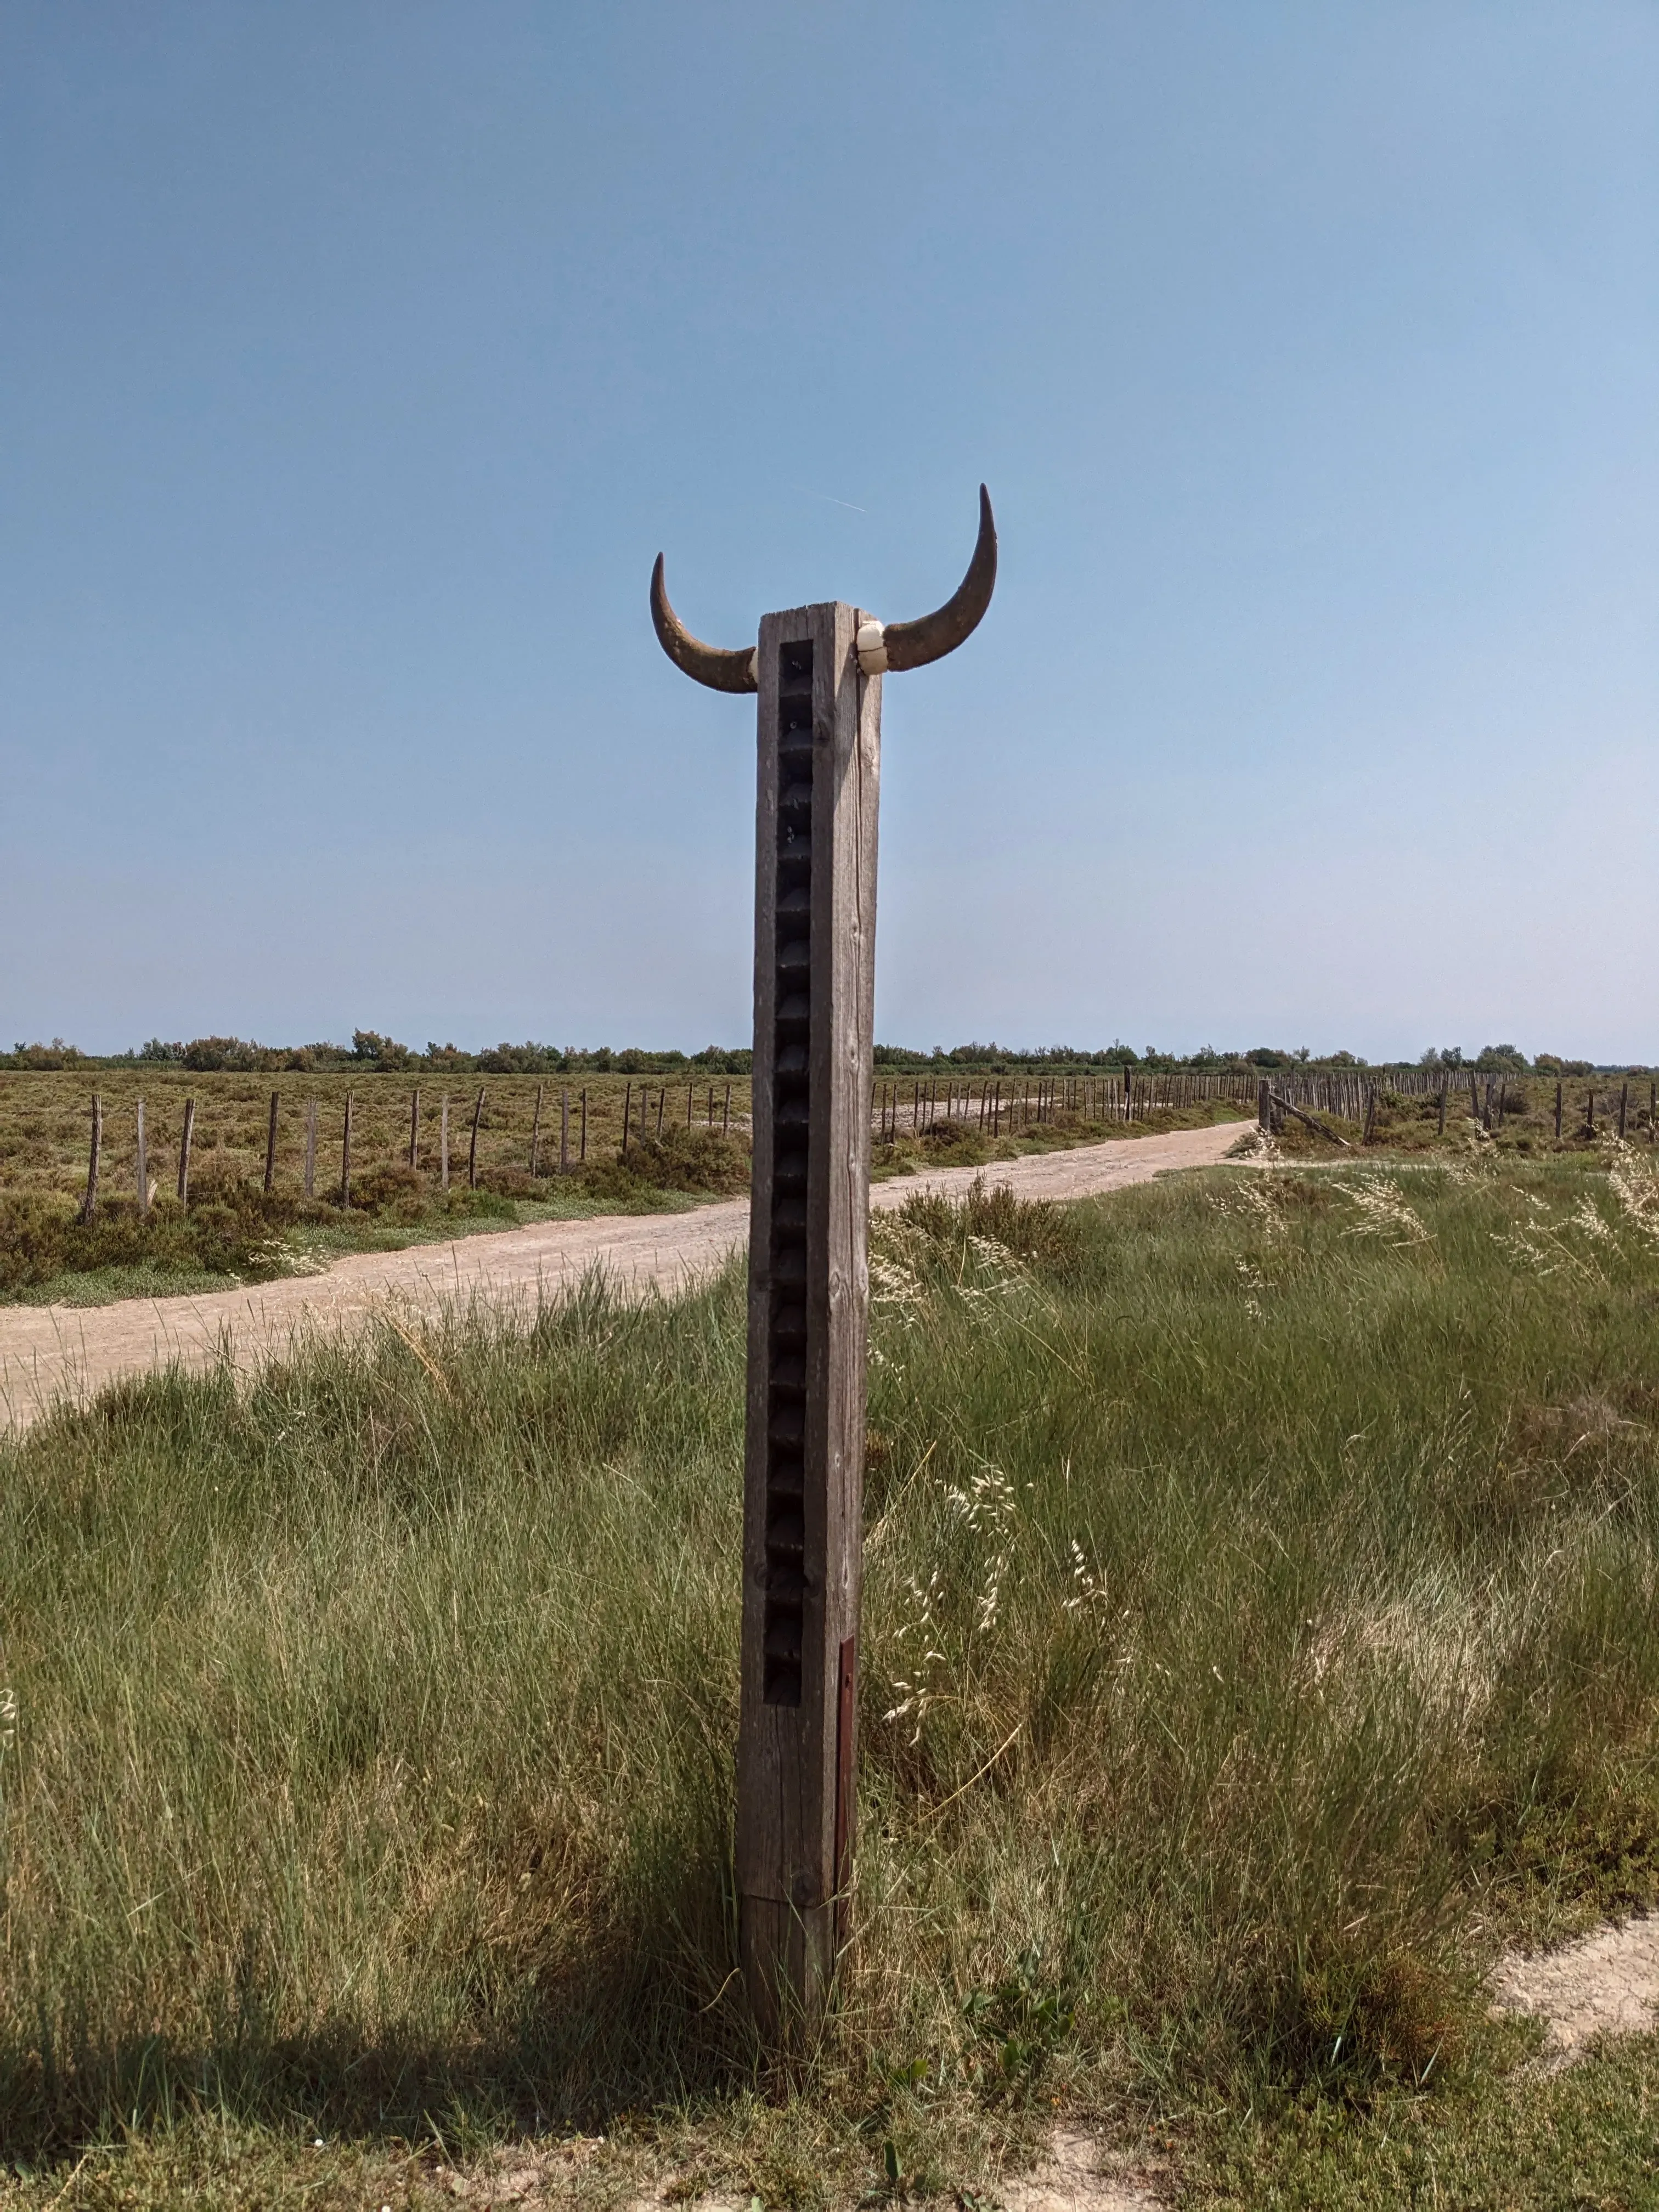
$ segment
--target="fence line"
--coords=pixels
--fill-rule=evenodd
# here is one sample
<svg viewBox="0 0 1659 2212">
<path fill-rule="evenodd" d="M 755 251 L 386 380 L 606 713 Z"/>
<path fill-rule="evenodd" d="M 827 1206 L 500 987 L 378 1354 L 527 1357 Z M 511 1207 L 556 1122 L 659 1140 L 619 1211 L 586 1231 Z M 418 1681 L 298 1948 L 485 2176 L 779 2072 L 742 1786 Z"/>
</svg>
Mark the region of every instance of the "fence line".
<svg viewBox="0 0 1659 2212">
<path fill-rule="evenodd" d="M 1151 1070 L 1137 1067 L 1072 1074 L 874 1076 L 869 1101 L 872 1139 L 883 1146 L 965 1129 L 994 1140 L 1058 1123 L 1097 1127 L 1133 1124 L 1156 1114 L 1223 1104 L 1255 1109 L 1262 1127 L 1277 1128 L 1285 1114 L 1327 1118 L 1372 1134 L 1382 1094 L 1432 1100 L 1439 1134 L 1454 1112 L 1492 1130 L 1531 1105 L 1541 1085 L 1558 1139 L 1565 1131 L 1590 1137 L 1614 1128 L 1622 1140 L 1644 1114 L 1630 1082 L 1556 1079 L 1549 1099 L 1550 1078 L 1463 1068 Z M 732 1133 L 733 1085 L 685 1079 L 682 1122 L 678 1084 L 627 1079 L 622 1088 L 618 1158 L 644 1143 L 675 1142 L 677 1131 Z M 417 1085 L 408 1091 L 404 1138 L 392 1129 L 360 1129 L 360 1097 L 348 1086 L 341 1115 L 338 1205 L 351 1205 L 353 1172 L 371 1173 L 375 1160 L 420 1172 L 422 1093 Z M 537 1183 L 575 1171 L 588 1161 L 589 1087 L 578 1091 L 573 1146 L 571 1086 L 560 1086 L 557 1169 L 543 1166 L 545 1085 L 537 1085 L 529 1116 L 528 1176 Z M 492 1085 L 482 1082 L 468 1121 L 467 1188 L 477 1191 L 484 1176 L 518 1172 L 501 1156 L 505 1144 L 521 1145 L 523 1122 L 492 1106 Z M 104 1096 L 94 1093 L 82 1222 L 94 1218 L 106 1146 Z M 136 1194 L 141 1215 L 150 1209 L 149 1152 L 156 1133 L 141 1097 L 133 1102 Z M 265 1120 L 263 1184 L 267 1194 L 276 1189 L 282 1162 L 283 1093 L 271 1091 Z M 176 1183 L 179 1203 L 188 1206 L 198 1100 L 184 1098 Z M 303 1191 L 315 1196 L 319 1099 L 304 1102 Z M 450 1093 L 439 1097 L 437 1182 L 442 1193 L 450 1190 Z M 1649 1082 L 1645 1139 L 1659 1139 L 1659 1083 Z M 487 1137 L 495 1158 L 483 1157 Z"/>
</svg>

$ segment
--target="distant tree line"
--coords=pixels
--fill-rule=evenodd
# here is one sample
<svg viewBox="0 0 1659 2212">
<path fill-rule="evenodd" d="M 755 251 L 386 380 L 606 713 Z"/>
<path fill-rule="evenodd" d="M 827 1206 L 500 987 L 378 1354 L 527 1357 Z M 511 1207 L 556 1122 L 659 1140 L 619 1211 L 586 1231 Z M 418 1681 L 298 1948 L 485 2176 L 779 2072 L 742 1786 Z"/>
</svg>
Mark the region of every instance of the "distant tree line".
<svg viewBox="0 0 1659 2212">
<path fill-rule="evenodd" d="M 295 1047 L 270 1047 L 231 1036 L 208 1036 L 181 1042 L 152 1039 L 134 1051 L 104 1056 L 86 1054 L 58 1037 L 46 1043 L 17 1043 L 10 1054 L 0 1053 L 0 1069 L 46 1071 L 149 1064 L 203 1072 L 422 1072 L 498 1074 L 744 1075 L 751 1070 L 750 1049 L 709 1045 L 699 1052 L 502 1043 L 477 1052 L 429 1040 L 422 1052 L 372 1030 L 356 1030 L 349 1046 L 322 1042 Z M 1286 1068 L 1370 1068 L 1373 1063 L 1345 1049 L 1317 1056 L 1306 1047 L 1224 1051 L 1207 1046 L 1184 1056 L 1147 1045 L 1139 1050 L 1115 1040 L 1109 1046 L 1087 1049 L 1059 1043 L 1035 1050 L 980 1042 L 928 1049 L 878 1044 L 875 1066 L 885 1074 L 958 1068 L 991 1075 L 1048 1068 L 1225 1071 Z M 1550 1078 L 1607 1073 L 1652 1073 L 1644 1066 L 1619 1069 L 1545 1052 L 1530 1060 L 1512 1044 L 1495 1044 L 1467 1054 L 1460 1047 L 1431 1048 L 1419 1055 L 1419 1066 L 1485 1073 L 1530 1072 Z"/>
</svg>

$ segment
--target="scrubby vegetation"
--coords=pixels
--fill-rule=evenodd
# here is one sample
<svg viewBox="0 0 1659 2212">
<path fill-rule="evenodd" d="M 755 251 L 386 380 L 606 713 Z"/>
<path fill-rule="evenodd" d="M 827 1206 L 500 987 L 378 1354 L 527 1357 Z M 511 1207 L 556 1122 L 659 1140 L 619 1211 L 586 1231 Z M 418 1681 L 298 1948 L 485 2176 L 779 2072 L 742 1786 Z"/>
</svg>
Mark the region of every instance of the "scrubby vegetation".
<svg viewBox="0 0 1659 2212">
<path fill-rule="evenodd" d="M 570 1086 L 511 1075 L 454 1083 L 293 1073 L 274 1078 L 226 1068 L 197 1073 L 158 1062 L 112 1074 L 76 1068 L 0 1076 L 0 1299 L 100 1303 L 125 1296 L 187 1291 L 309 1269 L 339 1254 L 603 1212 L 653 1210 L 744 1191 L 749 1178 L 750 1086 L 746 1079 L 596 1079 Z M 963 1117 L 964 1085 L 935 1113 L 919 1084 L 920 1110 L 891 1113 L 890 1140 L 877 1145 L 877 1174 L 988 1162 L 1114 1136 L 1139 1135 L 1242 1110 L 1229 1105 L 1103 1122 L 1066 1102 L 1079 1088 L 1024 1084 L 1010 1091 L 999 1133 Z M 94 1093 L 105 1109 L 98 1205 L 92 1222 L 81 1222 Z M 175 1198 L 185 1100 L 197 1105 L 187 1210 Z M 137 1105 L 145 1099 L 150 1210 L 142 1217 L 137 1201 Z M 346 1098 L 353 1112 L 349 1204 L 340 1203 Z M 279 1106 L 273 1188 L 264 1188 L 271 1097 Z M 305 1195 L 303 1164 L 313 1107 L 318 1131 L 313 1196 Z M 441 1187 L 441 1130 L 445 1101 L 449 1108 L 450 1188 Z"/>
<path fill-rule="evenodd" d="M 154 1066 L 112 1076 L 73 1069 L 0 1077 L 0 1298 L 96 1303 L 131 1294 L 189 1291 L 310 1269 L 347 1250 L 392 1247 L 546 1218 L 664 1208 L 747 1188 L 747 1081 L 643 1085 L 606 1079 L 569 1088 L 565 1173 L 561 1171 L 561 1087 L 511 1076 L 464 1085 L 421 1083 L 416 1165 L 409 1159 L 415 1086 L 303 1073 L 272 1079 L 227 1070 L 198 1073 Z M 81 1220 L 93 1093 L 103 1098 L 103 1139 L 97 1208 L 90 1223 Z M 141 1216 L 137 1196 L 137 1101 L 146 1100 L 149 1212 Z M 186 1098 L 196 1104 L 187 1208 L 177 1201 L 178 1161 Z M 313 1196 L 303 1187 L 307 1117 L 314 1103 L 318 1132 Z M 353 1117 L 349 1203 L 341 1204 L 344 1109 L 349 1094 Z M 274 1188 L 264 1188 L 271 1095 L 279 1100 Z M 449 1188 L 441 1187 L 441 1131 L 445 1097 L 449 1105 Z M 631 1109 L 629 1157 L 620 1158 L 623 1107 Z M 471 1121 L 482 1091 L 476 1146 Z"/>
<path fill-rule="evenodd" d="M 0 1449 L 5 1747 L 0 1757 L 0 2137 L 45 2177 L 18 2193 L 44 2206 L 91 2144 L 88 2202 L 176 2201 L 209 2170 L 246 2176 L 246 2203 L 439 2202 L 434 2168 L 548 2130 L 584 2129 L 580 2188 L 597 2201 L 647 2159 L 766 2203 L 993 2189 L 995 2167 L 1058 2112 L 1082 2112 L 1176 2160 L 1196 2203 L 1395 2203 L 1444 2157 L 1465 2203 L 1622 2202 L 1605 2138 L 1601 2199 L 1515 2193 L 1502 2146 L 1542 2137 L 1492 2124 L 1494 2086 L 1525 2039 L 1488 2022 L 1478 1974 L 1497 1944 L 1659 1894 L 1659 1184 L 1635 1149 L 1504 1162 L 1488 1146 L 1420 1164 L 1217 1170 L 1060 1212 L 984 1191 L 961 1208 L 920 1200 L 877 1229 L 856 1936 L 832 2033 L 811 2058 L 775 2074 L 753 2047 L 733 1980 L 729 1841 L 736 1686 L 743 1294 L 735 1274 L 687 1301 L 625 1310 L 593 1290 L 523 1326 L 473 1317 L 314 1348 L 240 1389 L 229 1375 L 131 1384 Z"/>
</svg>

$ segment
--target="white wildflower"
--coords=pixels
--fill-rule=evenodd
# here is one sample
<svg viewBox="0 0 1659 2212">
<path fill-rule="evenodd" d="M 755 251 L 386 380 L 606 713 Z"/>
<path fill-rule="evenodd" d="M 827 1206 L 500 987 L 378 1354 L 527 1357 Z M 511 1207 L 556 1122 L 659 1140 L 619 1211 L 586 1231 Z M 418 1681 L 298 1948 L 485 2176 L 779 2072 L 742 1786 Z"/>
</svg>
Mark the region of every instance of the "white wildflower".
<svg viewBox="0 0 1659 2212">
<path fill-rule="evenodd" d="M 1354 1206 L 1361 1218 L 1343 1234 L 1349 1236 L 1373 1236 L 1385 1237 L 1394 1249 L 1433 1242 L 1432 1233 L 1407 1201 L 1398 1184 L 1385 1174 L 1364 1174 L 1338 1185 L 1343 1195 Z"/>
</svg>

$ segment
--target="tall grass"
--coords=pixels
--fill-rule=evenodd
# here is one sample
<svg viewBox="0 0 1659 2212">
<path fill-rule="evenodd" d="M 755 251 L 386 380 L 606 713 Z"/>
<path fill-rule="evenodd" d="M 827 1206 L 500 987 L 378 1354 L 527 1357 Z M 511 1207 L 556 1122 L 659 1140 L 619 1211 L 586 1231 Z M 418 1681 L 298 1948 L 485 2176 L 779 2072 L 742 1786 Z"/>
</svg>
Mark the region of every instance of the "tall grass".
<svg viewBox="0 0 1659 2212">
<path fill-rule="evenodd" d="M 917 1201 L 877 1234 L 857 1929 L 836 2024 L 789 2083 L 798 2124 L 848 2144 L 872 2127 L 909 2172 L 939 2142 L 1020 2125 L 1042 2100 L 1182 2097 L 1310 2081 L 1339 2094 L 1452 2072 L 1482 2009 L 1473 1973 L 1498 1935 L 1659 1890 L 1659 1648 L 1653 1609 L 1659 1550 L 1659 1267 L 1652 1184 L 1626 1154 L 1619 1183 L 1581 1166 L 1432 1169 L 1391 1178 L 1221 1170 L 1061 1212 L 986 1194 L 963 1208 Z M 738 1614 L 742 1297 L 732 1275 L 688 1300 L 624 1310 L 595 1288 L 517 1327 L 482 1315 L 313 1347 L 240 1391 L 228 1376 L 129 1385 L 1 1451 L 0 1682 L 16 1703 L 0 1766 L 0 2130 L 8 2146 L 63 2147 L 204 2100 L 282 2127 L 482 2131 L 691 2106 L 718 2129 L 769 2076 L 736 1996 L 729 1856 Z"/>
</svg>

